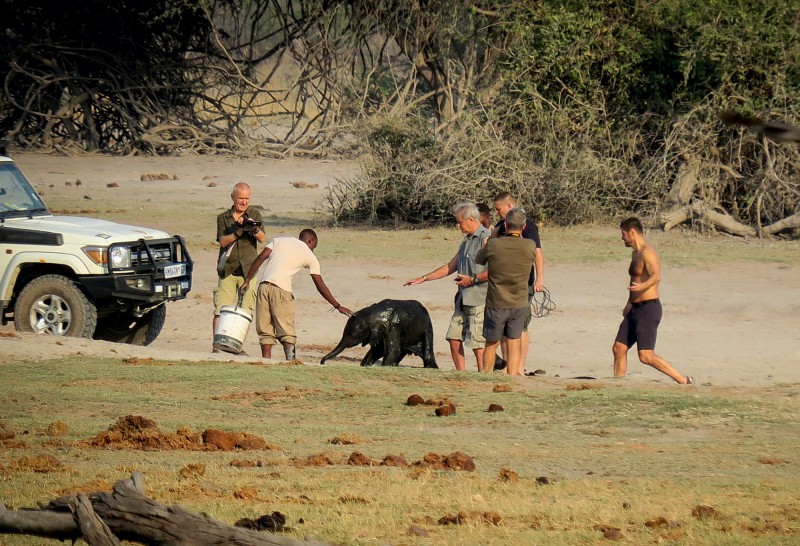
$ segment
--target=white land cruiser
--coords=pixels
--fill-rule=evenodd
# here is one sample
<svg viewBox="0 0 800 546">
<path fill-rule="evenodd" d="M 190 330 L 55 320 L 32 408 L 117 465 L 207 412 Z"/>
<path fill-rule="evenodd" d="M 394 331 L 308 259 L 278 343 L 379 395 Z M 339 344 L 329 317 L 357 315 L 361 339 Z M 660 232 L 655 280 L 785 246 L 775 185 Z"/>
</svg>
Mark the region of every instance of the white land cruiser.
<svg viewBox="0 0 800 546">
<path fill-rule="evenodd" d="M 53 216 L 29 182 L 6 154 L 6 142 L 0 139 L 0 318 L 5 325 L 12 315 L 16 330 L 48 334 L 92 338 L 141 345 L 151 344 L 161 332 L 166 316 L 166 302 L 185 298 L 191 287 L 192 262 L 183 239 L 158 230 L 119 224 L 108 221 L 81 217 Z"/>
</svg>

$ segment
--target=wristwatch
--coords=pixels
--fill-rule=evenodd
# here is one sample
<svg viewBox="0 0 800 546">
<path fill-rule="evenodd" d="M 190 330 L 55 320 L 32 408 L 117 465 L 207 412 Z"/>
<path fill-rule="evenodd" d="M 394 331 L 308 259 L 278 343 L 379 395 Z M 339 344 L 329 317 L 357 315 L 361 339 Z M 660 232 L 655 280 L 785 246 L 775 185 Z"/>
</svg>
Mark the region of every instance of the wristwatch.
<svg viewBox="0 0 800 546">
<path fill-rule="evenodd" d="M 478 279 L 477 275 L 473 275 L 472 274 L 471 279 L 473 285 L 477 285 L 478 283 Z"/>
</svg>

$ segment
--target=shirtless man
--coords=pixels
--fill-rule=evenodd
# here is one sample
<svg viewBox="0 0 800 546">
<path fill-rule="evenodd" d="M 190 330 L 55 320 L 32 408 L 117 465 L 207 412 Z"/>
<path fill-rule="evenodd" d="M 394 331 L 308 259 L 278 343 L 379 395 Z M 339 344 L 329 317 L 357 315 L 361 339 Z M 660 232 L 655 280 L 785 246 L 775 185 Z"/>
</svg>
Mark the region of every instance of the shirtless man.
<svg viewBox="0 0 800 546">
<path fill-rule="evenodd" d="M 636 343 L 640 361 L 667 375 L 680 384 L 694 384 L 693 378 L 679 374 L 667 361 L 654 353 L 657 334 L 657 329 L 662 317 L 662 308 L 659 298 L 658 286 L 661 278 L 659 257 L 655 249 L 648 245 L 644 239 L 642 223 L 636 218 L 629 218 L 620 223 L 621 239 L 627 247 L 632 248 L 632 259 L 629 269 L 630 280 L 628 302 L 623 310 L 623 318 L 612 350 L 614 357 L 614 377 L 623 377 L 627 370 L 627 353 L 632 345 Z"/>
</svg>

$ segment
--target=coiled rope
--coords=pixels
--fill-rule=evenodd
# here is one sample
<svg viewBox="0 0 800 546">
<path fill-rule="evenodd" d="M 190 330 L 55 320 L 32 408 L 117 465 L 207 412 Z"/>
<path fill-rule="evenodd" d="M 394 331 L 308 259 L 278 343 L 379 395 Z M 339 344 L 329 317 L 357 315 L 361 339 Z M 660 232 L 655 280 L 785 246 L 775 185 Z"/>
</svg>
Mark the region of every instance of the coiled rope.
<svg viewBox="0 0 800 546">
<path fill-rule="evenodd" d="M 552 301 L 549 290 L 547 288 L 543 288 L 542 292 L 535 292 L 531 298 L 530 302 L 531 314 L 533 317 L 542 318 L 548 316 L 550 312 L 556 309 L 556 304 Z"/>
</svg>

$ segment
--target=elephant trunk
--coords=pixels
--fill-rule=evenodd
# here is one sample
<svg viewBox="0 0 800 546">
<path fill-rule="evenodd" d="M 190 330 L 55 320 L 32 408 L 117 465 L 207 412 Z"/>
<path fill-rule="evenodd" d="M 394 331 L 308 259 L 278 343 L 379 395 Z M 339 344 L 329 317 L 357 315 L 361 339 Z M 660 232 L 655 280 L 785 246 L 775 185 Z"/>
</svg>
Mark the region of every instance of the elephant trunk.
<svg viewBox="0 0 800 546">
<path fill-rule="evenodd" d="M 335 348 L 327 354 L 321 358 L 320 364 L 325 364 L 326 360 L 333 358 L 338 355 L 343 351 L 348 348 L 354 346 L 347 343 L 344 337 Z"/>
</svg>

